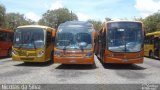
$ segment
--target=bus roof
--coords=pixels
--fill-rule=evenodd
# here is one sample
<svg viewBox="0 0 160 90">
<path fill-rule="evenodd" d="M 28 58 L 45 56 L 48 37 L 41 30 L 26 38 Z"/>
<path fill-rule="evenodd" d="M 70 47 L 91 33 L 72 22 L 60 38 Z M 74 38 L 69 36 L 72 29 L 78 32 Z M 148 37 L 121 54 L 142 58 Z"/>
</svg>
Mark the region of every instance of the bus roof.
<svg viewBox="0 0 160 90">
<path fill-rule="evenodd" d="M 160 31 L 155 31 L 157 32 L 147 33 L 146 36 L 156 35 L 160 35 Z"/>
<path fill-rule="evenodd" d="M 137 21 L 125 20 L 119 20 L 115 21 L 110 21 L 106 22 L 106 23 L 119 22 L 132 22 L 143 23 L 141 21 Z"/>
<path fill-rule="evenodd" d="M 59 25 L 59 27 L 66 27 L 72 25 L 80 25 L 84 27 L 93 27 L 93 26 L 90 22 L 84 21 L 67 21 Z"/>
<path fill-rule="evenodd" d="M 37 25 L 27 25 L 23 26 L 20 26 L 16 28 L 42 28 L 46 29 L 49 28 L 54 29 L 52 28 L 47 26 Z"/>
<path fill-rule="evenodd" d="M 13 30 L 5 29 L 0 28 L 0 32 L 12 32 L 10 33 L 15 32 Z"/>
</svg>

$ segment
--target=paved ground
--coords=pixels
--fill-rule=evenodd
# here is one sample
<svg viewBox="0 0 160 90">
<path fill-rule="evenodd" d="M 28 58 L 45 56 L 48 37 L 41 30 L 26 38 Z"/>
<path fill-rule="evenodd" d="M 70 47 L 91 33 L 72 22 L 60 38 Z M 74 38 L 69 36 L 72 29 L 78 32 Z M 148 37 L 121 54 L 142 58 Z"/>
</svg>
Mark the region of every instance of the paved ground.
<svg viewBox="0 0 160 90">
<path fill-rule="evenodd" d="M 96 84 L 124 84 L 160 84 L 160 61 L 158 60 L 151 59 L 147 58 L 144 59 L 144 64 L 122 65 L 107 65 L 103 66 L 95 56 L 96 65 L 95 66 L 87 65 L 71 65 L 51 64 L 50 63 L 40 64 L 41 63 L 28 64 L 21 62 L 15 62 L 10 59 L 12 58 L 1 58 L 0 63 L 0 84 Z"/>
</svg>

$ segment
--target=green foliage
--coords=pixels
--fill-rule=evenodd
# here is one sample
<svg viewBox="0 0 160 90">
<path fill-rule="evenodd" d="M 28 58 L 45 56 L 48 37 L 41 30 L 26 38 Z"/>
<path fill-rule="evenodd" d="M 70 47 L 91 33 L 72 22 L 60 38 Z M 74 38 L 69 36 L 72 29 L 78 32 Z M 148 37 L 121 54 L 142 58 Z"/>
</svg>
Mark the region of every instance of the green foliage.
<svg viewBox="0 0 160 90">
<path fill-rule="evenodd" d="M 4 25 L 5 21 L 5 16 L 6 10 L 4 6 L 0 4 L 0 27 L 4 27 L 5 23 Z"/>
<path fill-rule="evenodd" d="M 77 15 L 71 12 L 66 8 L 62 8 L 54 10 L 49 10 L 45 13 L 43 14 L 42 19 L 40 19 L 38 23 L 41 25 L 44 25 L 56 28 L 60 25 L 58 24 L 64 23 L 66 21 L 78 20 L 78 19 Z"/>
<path fill-rule="evenodd" d="M 15 13 L 7 13 L 5 17 L 6 19 L 6 27 L 12 29 L 14 29 L 19 26 L 24 25 L 28 25 L 36 23 L 32 21 L 33 20 L 27 19 L 25 18 L 23 14 Z"/>
<path fill-rule="evenodd" d="M 87 20 L 91 23 L 92 23 L 96 31 L 99 31 L 101 27 L 102 22 L 100 21 L 98 21 L 90 19 L 91 20 Z"/>
<path fill-rule="evenodd" d="M 147 31 L 145 32 L 150 32 L 159 31 L 160 29 L 160 12 L 156 12 L 158 13 L 155 13 L 147 17 L 143 20 L 145 30 Z"/>
<path fill-rule="evenodd" d="M 108 17 L 106 17 L 105 20 L 107 21 L 111 21 L 112 19 Z"/>
</svg>

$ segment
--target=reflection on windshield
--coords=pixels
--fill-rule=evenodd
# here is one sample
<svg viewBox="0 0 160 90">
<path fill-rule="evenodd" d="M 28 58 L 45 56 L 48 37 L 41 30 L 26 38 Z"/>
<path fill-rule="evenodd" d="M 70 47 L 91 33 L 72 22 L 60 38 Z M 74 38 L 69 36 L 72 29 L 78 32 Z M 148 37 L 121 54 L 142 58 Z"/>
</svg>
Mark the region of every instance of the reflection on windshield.
<svg viewBox="0 0 160 90">
<path fill-rule="evenodd" d="M 44 47 L 44 36 L 43 29 L 35 28 L 24 28 L 22 29 L 17 29 L 15 34 L 14 43 L 14 47 L 23 48 L 39 48 Z"/>
<path fill-rule="evenodd" d="M 91 31 L 88 30 L 83 28 L 63 28 L 59 30 L 58 33 L 57 37 L 56 38 L 56 47 L 60 49 L 80 49 L 79 43 L 85 42 L 87 45 L 82 48 L 85 49 L 91 49 L 92 47 Z"/>
<path fill-rule="evenodd" d="M 137 25 L 137 26 L 130 28 L 131 27 L 126 27 L 124 26 L 128 23 L 124 23 L 119 25 L 117 26 L 119 27 L 114 28 L 116 27 L 110 28 L 108 30 L 108 49 L 115 52 L 137 52 L 141 50 L 142 48 L 142 43 L 143 39 L 142 36 L 141 25 Z M 127 26 L 129 26 L 128 24 Z"/>
</svg>

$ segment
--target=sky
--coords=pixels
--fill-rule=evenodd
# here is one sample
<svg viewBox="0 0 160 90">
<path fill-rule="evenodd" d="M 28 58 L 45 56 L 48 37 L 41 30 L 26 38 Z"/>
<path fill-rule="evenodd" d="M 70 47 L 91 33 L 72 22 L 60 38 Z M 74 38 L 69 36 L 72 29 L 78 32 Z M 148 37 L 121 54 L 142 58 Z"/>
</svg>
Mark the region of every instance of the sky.
<svg viewBox="0 0 160 90">
<path fill-rule="evenodd" d="M 0 4 L 3 4 L 6 8 L 7 13 L 12 12 L 18 12 L 25 15 L 26 18 L 36 21 L 38 21 L 47 10 L 54 10 L 60 8 L 67 8 L 71 11 L 75 13 L 80 21 L 85 21 L 89 19 L 93 19 L 97 20 L 104 21 L 106 17 L 108 17 L 114 20 L 117 19 L 127 19 L 140 18 L 140 17 L 144 18 L 160 10 L 160 0 L 0 0 Z"/>
</svg>

